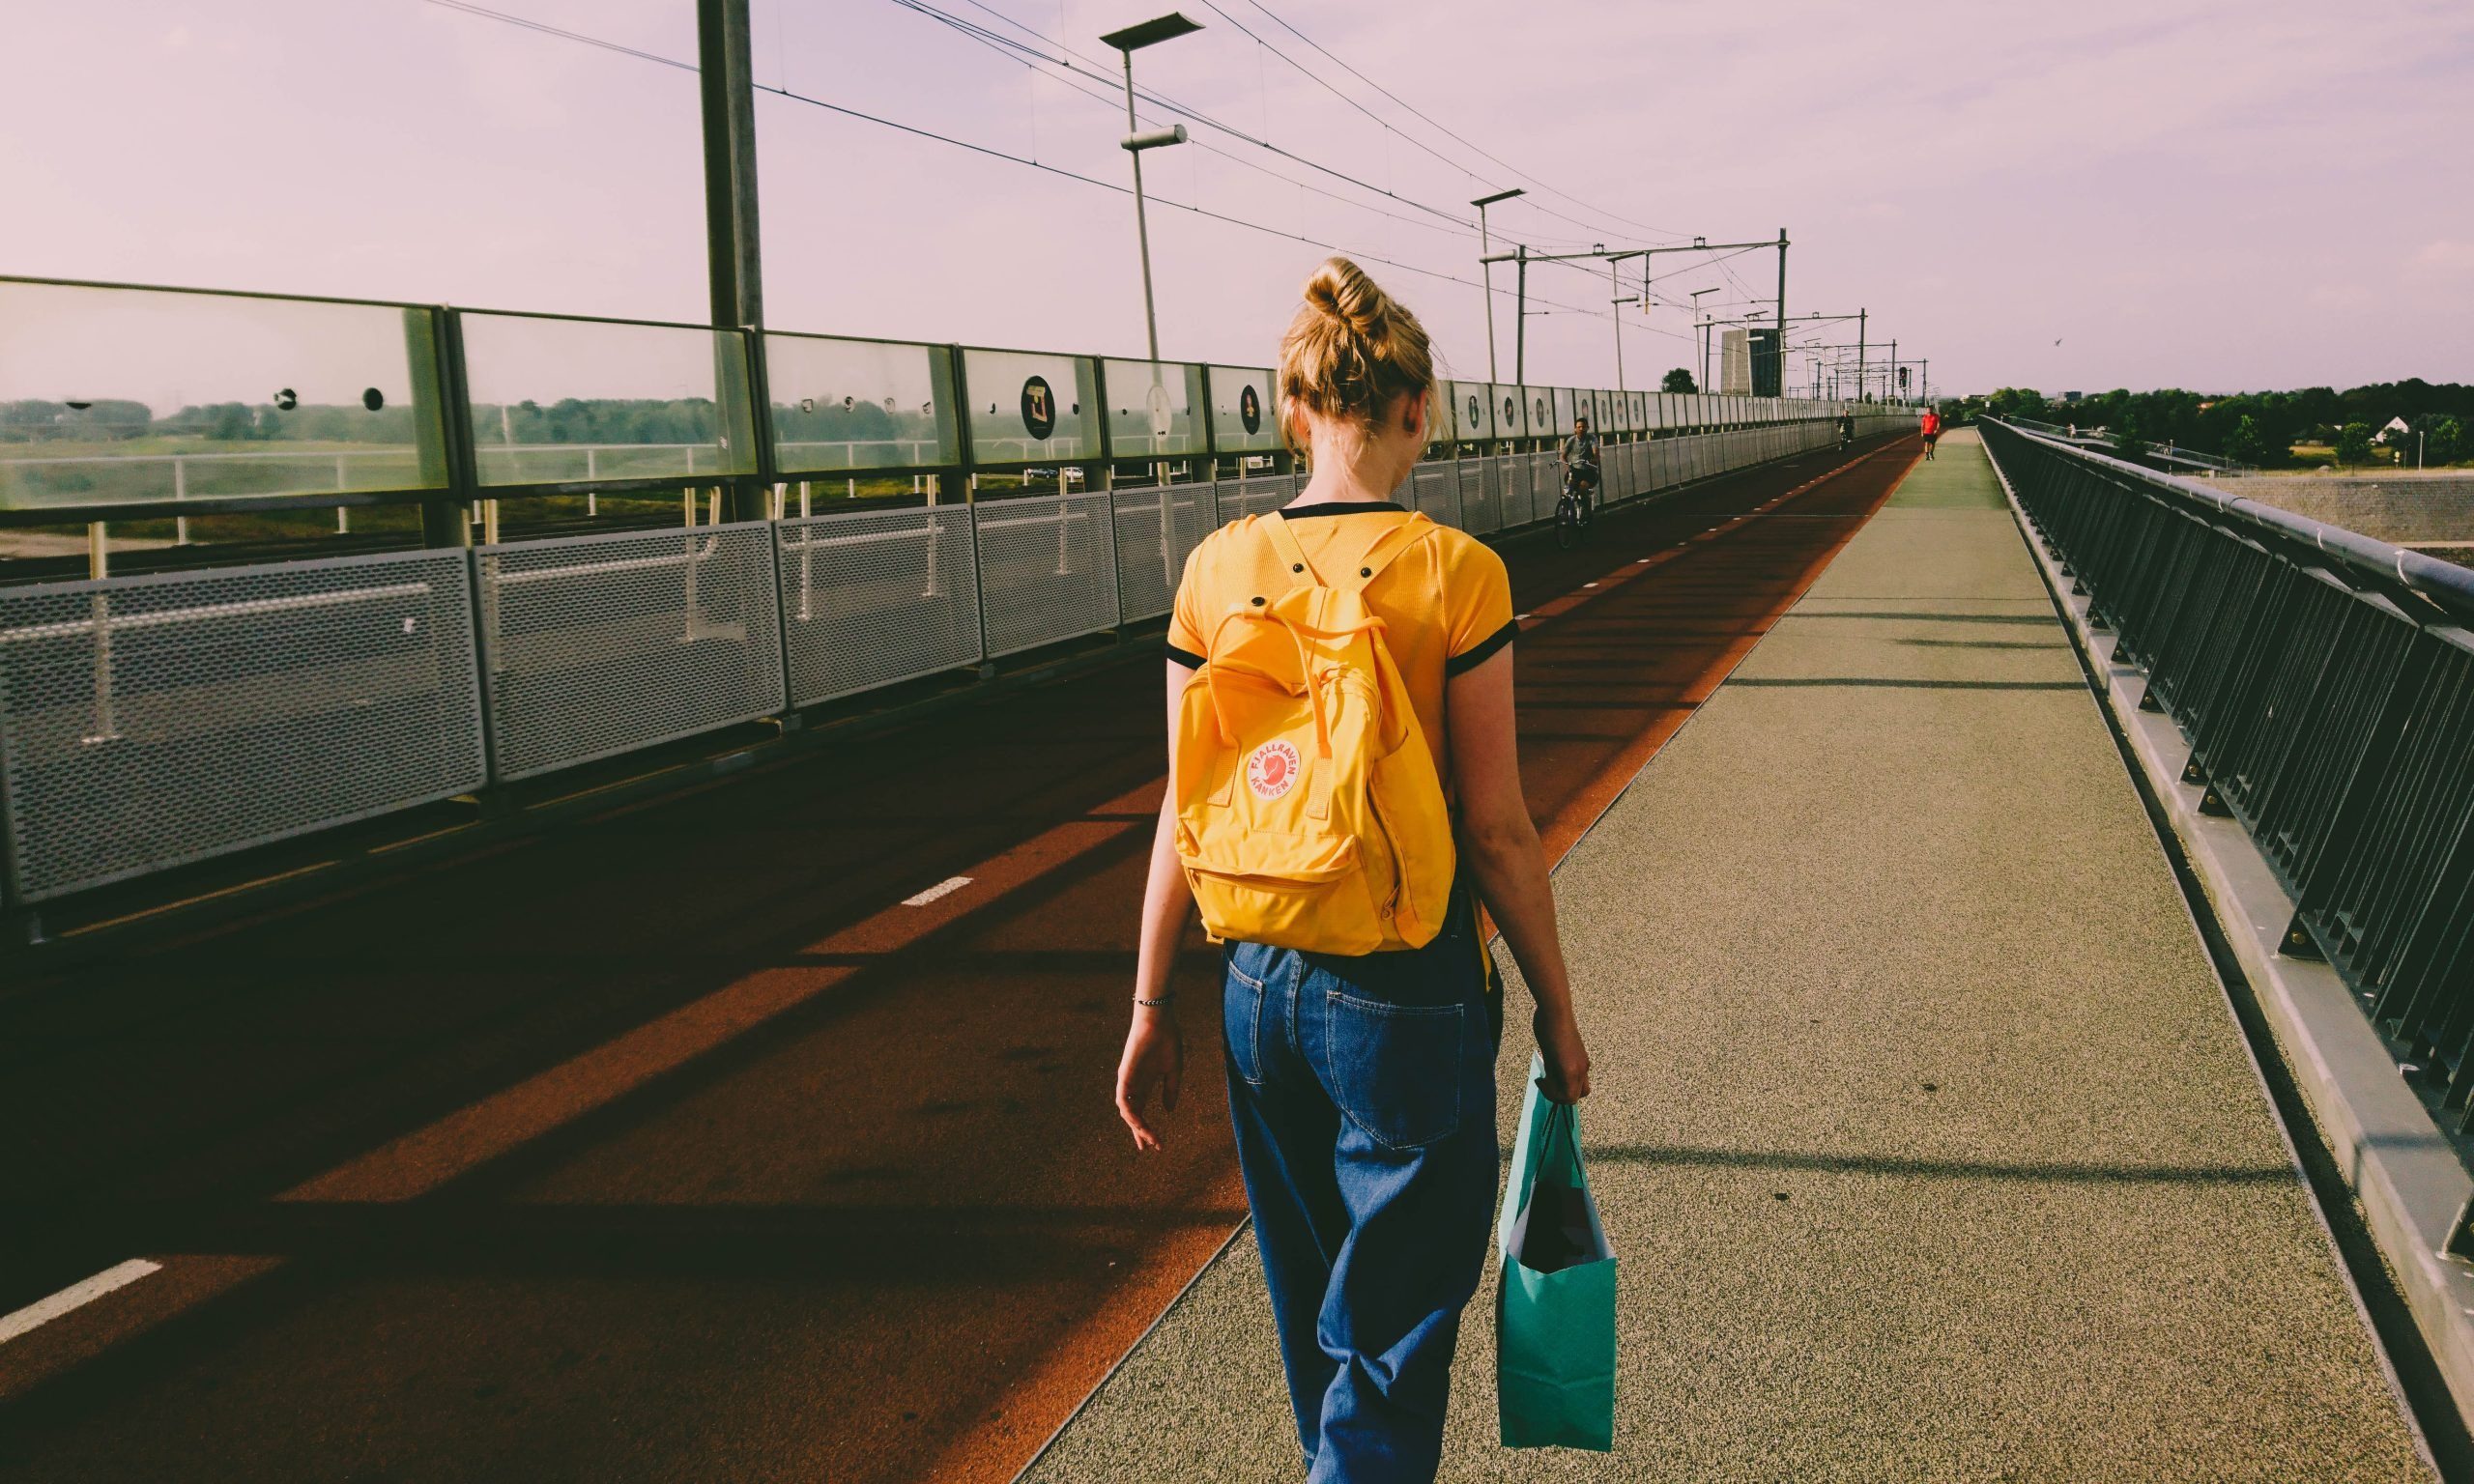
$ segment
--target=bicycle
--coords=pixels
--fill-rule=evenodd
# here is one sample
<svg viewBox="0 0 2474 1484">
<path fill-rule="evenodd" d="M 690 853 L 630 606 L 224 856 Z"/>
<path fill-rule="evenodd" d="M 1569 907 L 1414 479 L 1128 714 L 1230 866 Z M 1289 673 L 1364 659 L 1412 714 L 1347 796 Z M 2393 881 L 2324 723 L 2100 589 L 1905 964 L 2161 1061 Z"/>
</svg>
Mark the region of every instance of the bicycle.
<svg viewBox="0 0 2474 1484">
<path fill-rule="evenodd" d="M 1591 491 L 1595 483 L 1594 475 L 1577 467 L 1567 466 L 1565 472 L 1564 485 L 1557 501 L 1555 517 L 1558 547 L 1568 550 L 1588 538 L 1594 518 Z"/>
</svg>

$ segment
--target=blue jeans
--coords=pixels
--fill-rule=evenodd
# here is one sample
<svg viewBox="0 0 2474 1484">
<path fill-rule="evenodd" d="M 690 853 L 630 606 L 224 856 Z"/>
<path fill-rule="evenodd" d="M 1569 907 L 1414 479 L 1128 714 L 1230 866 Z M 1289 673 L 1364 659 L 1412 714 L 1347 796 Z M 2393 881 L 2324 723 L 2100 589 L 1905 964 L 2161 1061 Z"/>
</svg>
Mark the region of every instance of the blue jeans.
<svg viewBox="0 0 2474 1484">
<path fill-rule="evenodd" d="M 1486 1252 L 1498 1173 L 1493 1066 L 1501 1029 L 1501 1004 L 1466 897 L 1459 897 L 1440 935 L 1424 949 L 1345 958 L 1244 943 L 1227 945 L 1223 1005 L 1232 1119 L 1300 1438 L 1314 1484 L 1431 1481 L 1437 1470 L 1451 1366 L 1461 1311 L 1476 1291 Z"/>
</svg>

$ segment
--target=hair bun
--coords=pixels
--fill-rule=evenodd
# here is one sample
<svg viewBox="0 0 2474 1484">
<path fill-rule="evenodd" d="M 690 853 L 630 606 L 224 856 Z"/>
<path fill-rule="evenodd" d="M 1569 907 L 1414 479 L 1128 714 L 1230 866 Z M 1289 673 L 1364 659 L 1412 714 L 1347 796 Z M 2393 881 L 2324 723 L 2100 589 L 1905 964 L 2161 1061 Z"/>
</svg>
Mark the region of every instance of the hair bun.
<svg viewBox="0 0 2474 1484">
<path fill-rule="evenodd" d="M 1305 285 L 1302 304 L 1283 338 L 1277 385 L 1284 409 L 1297 408 L 1321 417 L 1363 423 L 1396 411 L 1405 397 L 1425 394 L 1432 386 L 1432 357 L 1427 335 L 1413 312 L 1394 300 L 1352 261 L 1338 256 L 1323 261 Z M 1282 411 L 1282 430 L 1294 441 L 1298 434 L 1288 412 Z"/>
<path fill-rule="evenodd" d="M 1333 257 L 1322 263 L 1305 286 L 1304 301 L 1320 312 L 1344 324 L 1363 336 L 1379 330 L 1391 308 L 1389 298 L 1357 265 L 1343 257 Z"/>
</svg>

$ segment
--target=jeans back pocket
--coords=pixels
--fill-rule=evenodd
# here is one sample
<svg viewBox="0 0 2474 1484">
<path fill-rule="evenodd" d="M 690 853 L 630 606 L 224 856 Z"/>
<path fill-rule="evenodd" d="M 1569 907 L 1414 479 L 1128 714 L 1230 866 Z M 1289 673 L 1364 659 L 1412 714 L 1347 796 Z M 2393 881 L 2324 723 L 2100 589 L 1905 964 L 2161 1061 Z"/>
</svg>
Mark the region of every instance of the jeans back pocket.
<svg viewBox="0 0 2474 1484">
<path fill-rule="evenodd" d="M 1381 1145 L 1394 1149 L 1416 1149 L 1450 1137 L 1460 1126 L 1464 1006 L 1456 1004 L 1413 1006 L 1380 1003 L 1330 989 L 1326 1002 L 1325 1049 L 1333 1099 L 1349 1121 Z"/>
<path fill-rule="evenodd" d="M 1232 952 L 1225 962 L 1223 981 L 1223 1030 L 1229 1060 L 1238 1076 L 1250 1086 L 1260 1086 L 1263 1079 L 1259 1042 L 1265 996 L 1265 984 L 1238 967 Z"/>
</svg>

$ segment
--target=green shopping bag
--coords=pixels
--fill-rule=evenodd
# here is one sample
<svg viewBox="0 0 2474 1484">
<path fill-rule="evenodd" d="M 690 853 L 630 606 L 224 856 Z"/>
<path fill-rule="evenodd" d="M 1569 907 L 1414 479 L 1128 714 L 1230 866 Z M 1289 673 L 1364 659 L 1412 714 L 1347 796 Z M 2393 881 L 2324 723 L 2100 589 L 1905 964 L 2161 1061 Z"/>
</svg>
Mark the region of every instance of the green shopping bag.
<svg viewBox="0 0 2474 1484">
<path fill-rule="evenodd" d="M 1533 1059 L 1499 1226 L 1501 1274 L 1497 1310 L 1497 1376 L 1501 1441 L 1508 1447 L 1566 1446 L 1611 1452 L 1616 1361 L 1616 1267 L 1580 1159 L 1575 1108 L 1547 1099 L 1538 1088 L 1543 1063 Z"/>
</svg>

